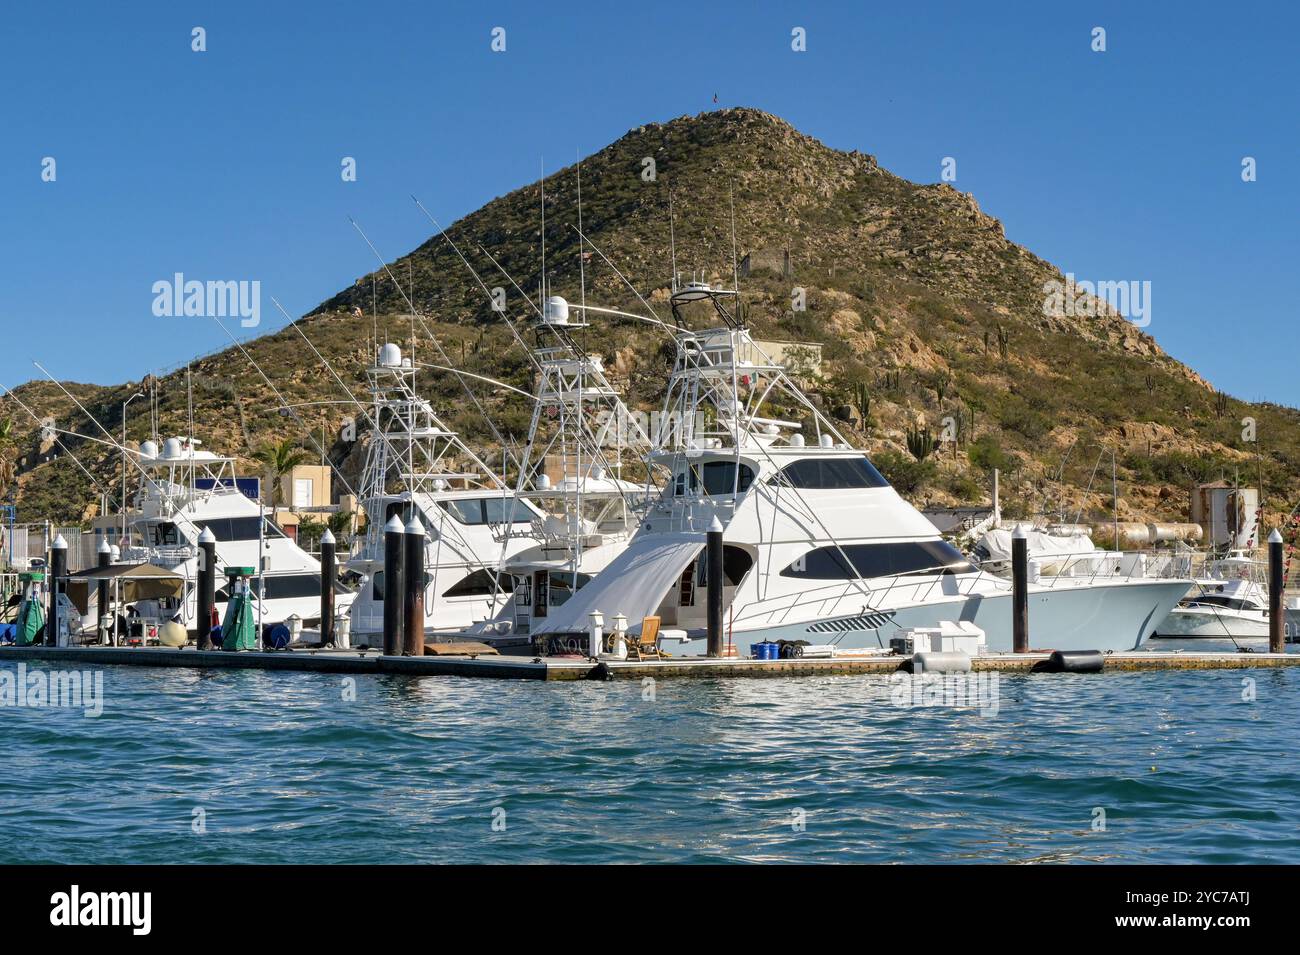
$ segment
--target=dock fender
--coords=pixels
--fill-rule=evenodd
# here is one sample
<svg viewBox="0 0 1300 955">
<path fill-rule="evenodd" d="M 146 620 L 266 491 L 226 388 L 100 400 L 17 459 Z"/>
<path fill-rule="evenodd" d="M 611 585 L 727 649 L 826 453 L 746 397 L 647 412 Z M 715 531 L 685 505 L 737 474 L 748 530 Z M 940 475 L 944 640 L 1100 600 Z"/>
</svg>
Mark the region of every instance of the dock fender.
<svg viewBox="0 0 1300 955">
<path fill-rule="evenodd" d="M 913 655 L 910 670 L 913 674 L 930 673 L 942 674 L 947 673 L 969 673 L 972 669 L 972 662 L 969 655 L 961 651 L 931 652 L 922 651 Z"/>
<path fill-rule="evenodd" d="M 591 669 L 586 674 L 584 678 L 588 680 L 605 681 L 613 679 L 608 666 L 605 662 L 599 662 Z"/>
<path fill-rule="evenodd" d="M 1039 672 L 1060 673 L 1098 673 L 1103 671 L 1105 655 L 1101 650 L 1055 650 L 1047 660 L 1036 664 L 1034 669 Z"/>
</svg>

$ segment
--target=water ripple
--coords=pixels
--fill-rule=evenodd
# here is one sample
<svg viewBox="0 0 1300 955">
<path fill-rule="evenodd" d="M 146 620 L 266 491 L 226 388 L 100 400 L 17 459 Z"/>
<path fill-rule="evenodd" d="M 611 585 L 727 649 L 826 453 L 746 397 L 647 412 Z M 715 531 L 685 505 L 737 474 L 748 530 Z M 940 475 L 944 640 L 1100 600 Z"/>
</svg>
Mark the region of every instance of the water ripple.
<svg viewBox="0 0 1300 955">
<path fill-rule="evenodd" d="M 6 736 L 0 791 L 0 862 L 766 862 L 1300 862 L 1300 839 L 1286 809 L 1300 793 L 1292 715 L 1300 698 L 1300 675 L 1291 670 L 1229 671 L 1002 677 L 997 714 L 956 707 L 905 708 L 892 704 L 889 680 L 881 677 L 666 681 L 647 700 L 637 683 L 532 683 L 239 671 L 171 671 L 105 667 L 105 710 L 97 719 L 69 709 L 0 709 Z M 1255 702 L 1242 701 L 1245 677 L 1254 679 Z"/>
</svg>

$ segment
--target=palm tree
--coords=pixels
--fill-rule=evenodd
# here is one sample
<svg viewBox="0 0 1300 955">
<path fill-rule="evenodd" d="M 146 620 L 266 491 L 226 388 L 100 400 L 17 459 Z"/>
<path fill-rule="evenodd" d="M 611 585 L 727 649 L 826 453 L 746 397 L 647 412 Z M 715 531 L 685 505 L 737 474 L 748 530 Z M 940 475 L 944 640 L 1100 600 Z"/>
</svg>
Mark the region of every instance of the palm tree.
<svg viewBox="0 0 1300 955">
<path fill-rule="evenodd" d="M 279 494 L 280 481 L 282 477 L 296 467 L 307 462 L 310 458 L 308 452 L 295 444 L 291 438 L 263 446 L 252 457 L 265 466 L 271 484 L 270 505 L 273 509 L 277 507 Z"/>
</svg>

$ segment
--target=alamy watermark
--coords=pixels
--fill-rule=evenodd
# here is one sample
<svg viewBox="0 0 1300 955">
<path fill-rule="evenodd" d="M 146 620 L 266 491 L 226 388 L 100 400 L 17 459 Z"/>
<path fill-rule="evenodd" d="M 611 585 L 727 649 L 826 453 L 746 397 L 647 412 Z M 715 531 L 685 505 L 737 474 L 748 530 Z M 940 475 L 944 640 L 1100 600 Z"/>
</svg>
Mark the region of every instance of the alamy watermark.
<svg viewBox="0 0 1300 955">
<path fill-rule="evenodd" d="M 1042 290 L 1045 294 L 1042 313 L 1049 317 L 1097 317 L 1107 311 L 1103 304 L 1138 327 L 1147 327 L 1151 320 L 1151 282 L 1147 280 L 1096 281 L 1076 280 L 1073 273 L 1067 273 L 1064 282 L 1054 279 L 1043 284 Z"/>
<path fill-rule="evenodd" d="M 90 671 L 29 669 L 25 663 L 18 663 L 16 670 L 0 669 L 0 707 L 29 708 L 80 708 L 85 717 L 99 717 L 103 711 L 103 671 Z"/>
<path fill-rule="evenodd" d="M 152 291 L 155 297 L 152 306 L 153 314 L 158 317 L 239 317 L 241 326 L 245 328 L 257 327 L 260 323 L 260 280 L 216 281 L 186 280 L 183 273 L 176 272 L 171 280 L 159 280 L 152 284 Z"/>
<path fill-rule="evenodd" d="M 924 673 L 916 674 L 897 672 L 890 676 L 890 700 L 893 705 L 904 708 L 947 707 L 952 708 L 976 708 L 982 717 L 995 717 L 1000 710 L 1000 674 L 996 671 L 982 671 L 977 673 L 957 674 Z"/>
</svg>

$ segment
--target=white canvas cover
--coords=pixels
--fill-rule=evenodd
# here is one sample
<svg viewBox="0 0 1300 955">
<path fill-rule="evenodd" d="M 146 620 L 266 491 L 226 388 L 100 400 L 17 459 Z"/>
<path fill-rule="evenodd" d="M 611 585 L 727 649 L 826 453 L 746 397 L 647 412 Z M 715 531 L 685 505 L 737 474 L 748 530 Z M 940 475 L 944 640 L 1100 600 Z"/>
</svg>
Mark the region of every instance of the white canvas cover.
<svg viewBox="0 0 1300 955">
<path fill-rule="evenodd" d="M 626 549 L 562 606 L 554 607 L 545 621 L 535 621 L 533 629 L 537 633 L 585 631 L 590 624 L 589 613 L 598 609 L 604 614 L 607 628 L 612 617 L 620 613 L 627 617 L 629 630 L 634 633 L 639 632 L 643 617 L 654 614 L 667 593 L 705 544 L 705 535 L 701 533 L 680 533 L 676 534 L 637 534 L 629 543 Z"/>
<path fill-rule="evenodd" d="M 1090 538 L 1080 535 L 1052 535 L 1042 531 L 1032 530 L 1026 532 L 1028 559 L 1042 562 L 1041 573 L 1050 575 L 1061 572 L 1074 556 L 1092 553 L 1098 550 Z M 975 547 L 974 552 L 981 562 L 1010 562 L 1012 554 L 1012 530 L 996 529 L 987 532 Z"/>
</svg>

